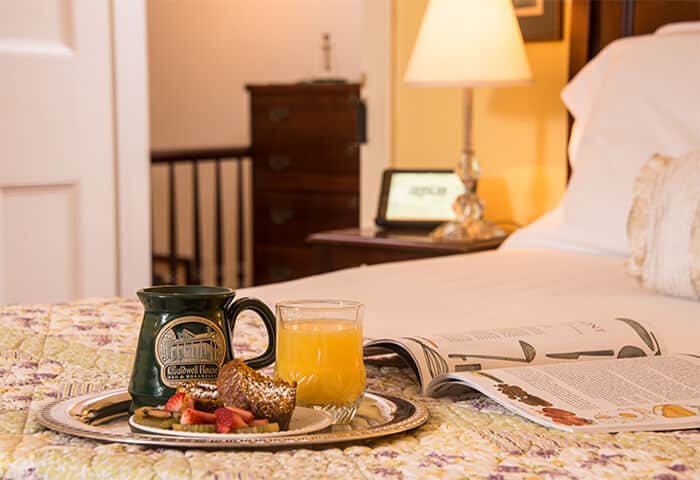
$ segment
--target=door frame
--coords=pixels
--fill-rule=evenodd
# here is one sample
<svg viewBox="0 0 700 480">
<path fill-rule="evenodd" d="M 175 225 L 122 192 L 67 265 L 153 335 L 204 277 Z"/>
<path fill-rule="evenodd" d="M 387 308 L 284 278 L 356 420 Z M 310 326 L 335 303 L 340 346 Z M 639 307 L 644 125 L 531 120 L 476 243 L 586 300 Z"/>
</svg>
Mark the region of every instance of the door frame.
<svg viewBox="0 0 700 480">
<path fill-rule="evenodd" d="M 361 147 L 360 164 L 360 227 L 373 227 L 377 209 L 383 170 L 391 165 L 391 144 L 392 58 L 392 34 L 393 0 L 364 0 L 363 5 L 364 16 L 362 38 L 362 67 L 365 74 L 365 84 L 363 90 L 363 96 L 367 104 L 367 136 L 368 142 Z"/>
<path fill-rule="evenodd" d="M 149 109 L 147 55 L 146 7 L 145 0 L 110 0 L 112 28 L 113 109 L 116 223 L 117 245 L 117 280 L 118 296 L 133 297 L 138 289 L 151 284 L 150 146 L 149 129 Z"/>
</svg>

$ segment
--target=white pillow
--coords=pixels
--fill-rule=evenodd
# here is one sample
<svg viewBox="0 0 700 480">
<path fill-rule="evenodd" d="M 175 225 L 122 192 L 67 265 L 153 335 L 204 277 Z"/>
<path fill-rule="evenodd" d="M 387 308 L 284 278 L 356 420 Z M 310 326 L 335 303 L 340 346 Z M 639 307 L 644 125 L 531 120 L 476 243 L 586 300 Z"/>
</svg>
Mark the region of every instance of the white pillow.
<svg viewBox="0 0 700 480">
<path fill-rule="evenodd" d="M 615 43 L 615 49 L 605 49 L 583 67 L 579 72 L 566 86 L 561 93 L 562 98 L 569 111 L 575 120 L 572 127 L 568 150 L 569 161 L 572 167 L 576 164 L 578 135 L 584 128 L 590 109 L 597 94 L 600 83 L 612 51 L 617 50 L 617 56 L 621 50 L 635 43 L 633 38 Z M 655 35 L 682 34 L 700 34 L 700 21 L 670 23 L 659 27 L 654 33 Z"/>
<path fill-rule="evenodd" d="M 577 242 L 605 254 L 628 255 L 629 251 L 625 229 L 626 219 L 631 203 L 633 182 L 642 164 L 655 153 L 674 156 L 700 148 L 700 35 L 651 35 L 627 38 L 615 42 L 606 48 L 590 67 L 584 69 L 561 94 L 579 124 L 581 120 L 573 174 L 562 204 L 562 228 L 582 233 Z M 586 106 L 582 100 L 582 92 L 595 96 Z"/>
<path fill-rule="evenodd" d="M 607 48 L 585 65 L 561 92 L 562 99 L 575 120 L 572 129 L 568 147 L 569 161 L 572 168 L 575 166 L 578 155 L 578 141 L 585 128 L 593 102 L 596 96 L 602 77 L 607 65 L 609 56 Z"/>
</svg>

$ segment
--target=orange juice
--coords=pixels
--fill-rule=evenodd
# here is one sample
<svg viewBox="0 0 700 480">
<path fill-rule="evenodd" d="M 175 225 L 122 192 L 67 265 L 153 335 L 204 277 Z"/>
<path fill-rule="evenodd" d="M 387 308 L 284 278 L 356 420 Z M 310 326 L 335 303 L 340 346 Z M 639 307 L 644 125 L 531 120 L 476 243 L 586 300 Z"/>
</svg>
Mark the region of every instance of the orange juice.
<svg viewBox="0 0 700 480">
<path fill-rule="evenodd" d="M 297 381 L 297 399 L 300 405 L 349 405 L 357 401 L 365 390 L 365 373 L 362 350 L 362 332 L 361 325 L 350 320 L 330 319 L 315 319 L 282 322 L 278 323 L 275 376 L 290 381 Z"/>
</svg>

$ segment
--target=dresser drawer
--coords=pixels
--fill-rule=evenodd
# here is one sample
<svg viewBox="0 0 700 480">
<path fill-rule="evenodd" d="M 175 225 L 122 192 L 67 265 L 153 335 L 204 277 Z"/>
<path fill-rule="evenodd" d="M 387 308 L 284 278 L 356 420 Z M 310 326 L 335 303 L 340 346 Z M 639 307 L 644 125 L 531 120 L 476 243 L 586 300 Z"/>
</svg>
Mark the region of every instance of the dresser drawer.
<svg viewBox="0 0 700 480">
<path fill-rule="evenodd" d="M 357 95 L 347 94 L 326 94 L 320 93 L 311 98 L 303 95 L 262 95 L 254 96 L 252 102 L 252 120 L 251 129 L 253 145 L 270 144 L 291 139 L 303 139 L 316 140 L 320 138 L 344 139 L 349 141 L 358 140 L 358 120 L 360 100 Z"/>
<path fill-rule="evenodd" d="M 343 194 L 320 194 L 316 193 L 292 194 L 266 192 L 264 195 L 258 192 L 254 197 L 254 232 L 255 244 L 267 244 L 275 246 L 304 246 L 306 238 L 309 234 L 321 230 L 350 227 L 357 226 L 359 213 L 359 195 Z"/>
<path fill-rule="evenodd" d="M 341 174 L 334 175 L 309 173 L 291 173 L 281 174 L 264 171 L 256 171 L 254 174 L 254 188 L 259 194 L 263 191 L 282 192 L 302 192 L 332 194 L 340 194 L 359 195 L 359 178 L 357 175 Z"/>
<path fill-rule="evenodd" d="M 309 148 L 308 144 L 303 145 L 277 146 L 275 149 L 256 151 L 253 157 L 254 185 L 256 190 L 324 192 L 350 193 L 359 194 L 359 146 L 353 143 L 344 143 L 336 142 L 335 144 L 321 143 Z"/>
<path fill-rule="evenodd" d="M 286 142 L 278 142 L 273 145 L 257 145 L 253 154 L 254 168 L 258 171 L 262 171 L 274 173 L 301 173 L 310 172 L 314 173 L 347 174 L 359 175 L 359 146 L 355 141 L 325 142 L 317 141 L 311 145 L 307 142 Z"/>
<path fill-rule="evenodd" d="M 278 247 L 256 244 L 254 248 L 254 283 L 257 285 L 290 280 L 319 273 L 319 269 L 317 260 L 312 250 L 308 247 Z"/>
</svg>

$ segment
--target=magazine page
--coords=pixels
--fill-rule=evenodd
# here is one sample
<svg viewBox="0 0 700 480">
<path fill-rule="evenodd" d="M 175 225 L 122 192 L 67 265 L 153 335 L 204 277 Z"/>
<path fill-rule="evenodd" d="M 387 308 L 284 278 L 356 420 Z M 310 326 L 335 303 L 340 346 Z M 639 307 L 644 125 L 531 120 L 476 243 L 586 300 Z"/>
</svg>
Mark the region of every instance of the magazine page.
<svg viewBox="0 0 700 480">
<path fill-rule="evenodd" d="M 414 370 L 425 393 L 427 385 L 436 376 L 447 373 L 510 367 L 595 359 L 626 358 L 642 356 L 660 355 L 662 349 L 653 331 L 637 321 L 625 318 L 617 318 L 600 321 L 580 321 L 556 324 L 547 324 L 509 328 L 476 330 L 459 333 L 439 334 L 428 336 L 406 336 L 371 340 L 365 344 L 365 356 L 373 356 L 391 351 L 403 358 Z"/>
<path fill-rule="evenodd" d="M 691 356 L 673 355 L 544 365 L 447 374 L 434 379 L 429 388 L 429 394 L 438 395 L 450 391 L 458 385 L 478 390 L 512 411 L 542 425 L 567 431 L 610 432 L 656 430 L 673 430 L 700 427 L 700 359 Z"/>
</svg>

